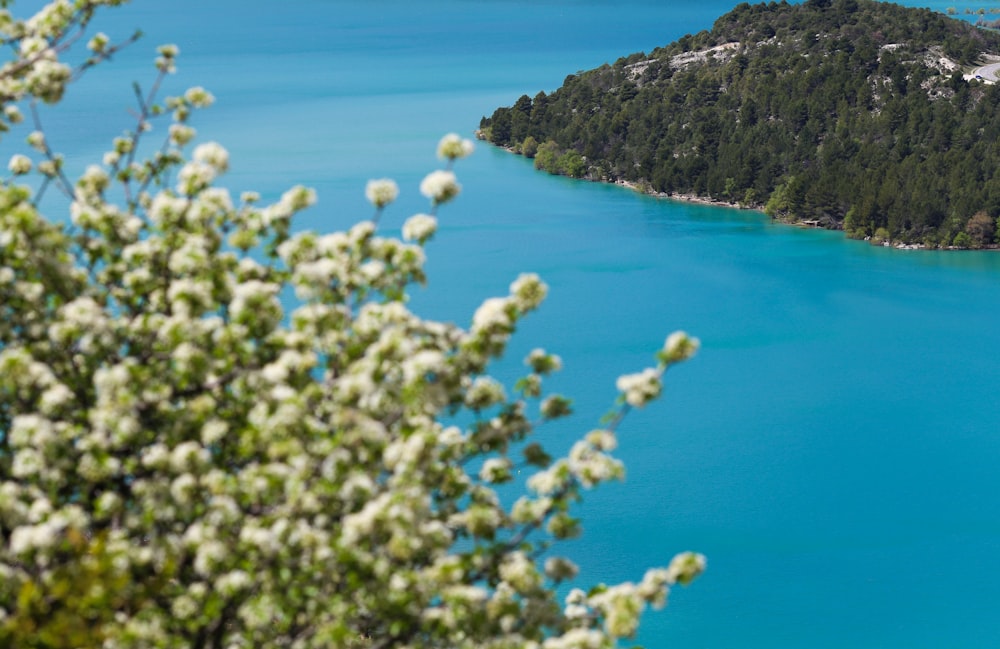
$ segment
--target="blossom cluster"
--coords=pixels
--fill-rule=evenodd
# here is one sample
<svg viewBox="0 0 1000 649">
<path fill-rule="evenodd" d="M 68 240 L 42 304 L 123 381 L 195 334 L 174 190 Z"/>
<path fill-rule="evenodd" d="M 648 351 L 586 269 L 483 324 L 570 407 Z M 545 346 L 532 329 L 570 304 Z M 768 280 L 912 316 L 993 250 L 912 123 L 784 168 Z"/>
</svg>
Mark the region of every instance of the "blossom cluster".
<svg viewBox="0 0 1000 649">
<path fill-rule="evenodd" d="M 0 184 L 0 638 L 2 646 L 175 647 L 607 647 L 634 634 L 643 608 L 663 606 L 670 586 L 687 583 L 704 569 L 704 557 L 687 552 L 635 583 L 573 591 L 561 602 L 554 586 L 576 578 L 576 565 L 551 553 L 550 546 L 581 531 L 570 511 L 582 490 L 622 477 L 623 465 L 614 457 L 619 419 L 577 441 L 565 458 L 552 459 L 535 440 L 539 423 L 570 414 L 569 399 L 544 391 L 546 378 L 562 366 L 559 357 L 537 348 L 526 357 L 527 374 L 509 388 L 489 374 L 490 363 L 503 354 L 521 319 L 541 305 L 549 288 L 533 273 L 514 278 L 507 295 L 487 298 L 464 327 L 422 318 L 407 307 L 408 287 L 424 280 L 425 245 L 437 231 L 437 209 L 460 191 L 451 163 L 471 153 L 471 144 L 449 134 L 437 146 L 450 165 L 420 183 L 432 213 L 413 215 L 402 223 L 402 239 L 386 235 L 372 219 L 344 231 L 322 234 L 294 229 L 295 215 L 315 204 L 313 191 L 295 186 L 269 204 L 251 192 L 235 198 L 217 183 L 229 170 L 229 155 L 219 143 L 197 144 L 189 117 L 212 103 L 211 93 L 197 87 L 160 105 L 141 97 L 136 127 L 115 140 L 103 159 L 69 182 L 41 131 L 30 137 L 37 161 L 21 153 L 8 164 L 16 179 L 35 173 L 63 188 L 70 201 L 69 220 L 44 217 L 35 192 L 11 179 Z M 16 30 L 0 20 L 21 45 L 0 84 L 16 79 L 25 94 L 55 102 L 62 84 L 53 44 L 102 2 L 55 2 Z M 664 369 L 693 355 L 697 342 L 674 334 L 659 355 L 657 369 L 619 380 L 626 408 L 657 397 Z M 395 200 L 399 187 L 385 179 L 370 182 L 364 192 L 380 213 Z M 159 120 L 168 120 L 163 147 L 148 160 L 138 157 L 139 143 Z M 176 47 L 159 47 L 156 68 L 161 76 L 175 71 Z M 524 471 L 524 495 L 509 503 L 506 491 Z M 95 56 L 114 50 L 100 34 L 88 44 Z"/>
<path fill-rule="evenodd" d="M 452 161 L 469 156 L 474 150 L 474 146 L 471 140 L 462 138 L 457 134 L 451 133 L 442 138 L 438 145 L 438 157 Z"/>
</svg>

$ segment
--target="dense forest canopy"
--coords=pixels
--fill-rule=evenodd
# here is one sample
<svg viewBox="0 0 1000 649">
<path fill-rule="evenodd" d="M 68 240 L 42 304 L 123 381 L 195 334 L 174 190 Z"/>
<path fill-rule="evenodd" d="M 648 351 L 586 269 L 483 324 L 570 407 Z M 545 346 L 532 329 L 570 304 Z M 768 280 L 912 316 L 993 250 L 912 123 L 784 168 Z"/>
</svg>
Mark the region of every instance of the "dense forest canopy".
<svg viewBox="0 0 1000 649">
<path fill-rule="evenodd" d="M 994 244 L 1000 207 L 1000 186 L 993 177 L 1000 164 L 1000 87 L 962 76 L 977 65 L 1000 58 L 1000 35 L 928 10 L 866 0 L 809 0 L 804 3 L 742 4 L 717 20 L 712 30 L 684 37 L 649 54 L 637 53 L 593 70 L 567 76 L 562 87 L 549 94 L 525 95 L 481 121 L 481 138 L 535 158 L 536 168 L 595 180 L 632 182 L 652 192 L 697 195 L 763 209 L 774 217 L 844 229 L 849 236 L 940 246 L 979 247 Z"/>
</svg>

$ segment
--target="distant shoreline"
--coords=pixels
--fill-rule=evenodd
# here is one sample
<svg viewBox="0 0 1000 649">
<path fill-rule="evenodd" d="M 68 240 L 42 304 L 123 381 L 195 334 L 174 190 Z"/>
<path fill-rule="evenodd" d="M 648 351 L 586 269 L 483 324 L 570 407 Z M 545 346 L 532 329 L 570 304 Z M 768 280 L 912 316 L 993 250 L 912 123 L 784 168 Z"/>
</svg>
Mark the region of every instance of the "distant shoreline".
<svg viewBox="0 0 1000 649">
<path fill-rule="evenodd" d="M 733 209 L 758 211 L 763 213 L 763 204 L 757 204 L 750 206 L 745 206 L 694 194 L 688 194 L 657 192 L 650 190 L 644 190 L 639 184 L 625 180 L 600 180 L 588 177 L 578 179 L 624 187 L 636 192 L 656 198 L 671 199 L 684 202 L 716 207 L 724 207 Z M 484 139 L 478 128 L 474 133 L 477 140 L 485 142 L 491 146 L 528 160 L 532 159 L 516 151 L 512 147 L 496 145 Z"/>
<path fill-rule="evenodd" d="M 588 177 L 578 179 L 626 188 L 634 192 L 659 199 L 665 199 L 685 203 L 740 210 L 754 211 L 764 214 L 763 204 L 757 203 L 748 206 L 690 193 L 668 193 L 644 189 L 640 184 L 625 180 L 600 180 Z M 931 248 L 922 243 L 909 243 L 886 241 L 871 244 L 870 237 L 854 240 L 869 243 L 874 246 L 889 247 L 899 250 L 981 251 L 1000 250 L 1000 244 L 991 244 L 976 248 L 961 248 L 952 246 Z M 773 222 L 801 228 L 842 231 L 837 229 L 828 228 L 815 221 L 792 221 L 770 217 Z M 489 142 L 482 137 L 481 133 L 478 129 L 474 132 L 477 140 L 483 141 L 491 146 L 526 159 L 531 160 L 509 146 L 500 146 Z M 852 239 L 845 235 L 846 240 Z"/>
<path fill-rule="evenodd" d="M 713 207 L 721 207 L 733 209 L 754 211 L 764 214 L 763 205 L 757 204 L 746 206 L 694 194 L 673 193 L 646 191 L 635 183 L 623 180 L 617 180 L 609 183 L 627 188 L 633 191 L 657 198 L 674 200 L 680 202 L 703 205 Z M 814 221 L 788 221 L 771 217 L 771 220 L 785 225 L 796 226 L 801 228 L 831 230 Z M 884 247 L 890 247 L 901 250 L 924 250 L 929 248 L 921 243 L 906 243 L 885 241 L 880 245 Z M 978 250 L 991 250 L 1000 249 L 998 245 L 985 246 Z M 967 250 L 962 248 L 948 247 L 946 248 L 933 248 L 937 250 Z M 857 241 L 869 242 L 869 238 L 865 238 Z"/>
<path fill-rule="evenodd" d="M 611 184 L 625 187 L 633 191 L 657 198 L 675 200 L 681 202 L 705 205 L 715 207 L 724 207 L 732 209 L 756 211 L 763 213 L 763 205 L 755 204 L 751 206 L 746 206 L 704 196 L 694 194 L 676 193 L 656 192 L 651 190 L 645 190 L 637 184 L 630 181 L 622 180 L 610 181 Z"/>
</svg>

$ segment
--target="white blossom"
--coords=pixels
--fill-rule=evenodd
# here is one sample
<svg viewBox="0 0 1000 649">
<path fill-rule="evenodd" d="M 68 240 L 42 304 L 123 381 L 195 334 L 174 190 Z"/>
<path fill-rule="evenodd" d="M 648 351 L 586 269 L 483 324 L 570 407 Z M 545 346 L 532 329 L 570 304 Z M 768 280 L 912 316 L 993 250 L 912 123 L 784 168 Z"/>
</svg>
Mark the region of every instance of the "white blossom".
<svg viewBox="0 0 1000 649">
<path fill-rule="evenodd" d="M 189 504 L 193 499 L 197 485 L 197 480 L 192 474 L 182 474 L 173 480 L 170 485 L 170 493 L 174 501 L 181 504 Z"/>
<path fill-rule="evenodd" d="M 438 205 L 446 202 L 457 196 L 461 192 L 461 187 L 457 182 L 455 174 L 451 171 L 439 170 L 430 173 L 423 179 L 420 185 L 420 192 L 425 196 L 431 200 L 434 205 Z"/>
<path fill-rule="evenodd" d="M 397 198 L 399 191 L 397 184 L 392 179 L 382 178 L 384 179 L 369 180 L 366 185 L 365 191 L 365 195 L 368 201 L 372 203 L 377 208 L 382 208 L 391 203 Z"/>
<path fill-rule="evenodd" d="M 194 149 L 192 157 L 195 161 L 200 162 L 209 166 L 219 173 L 227 172 L 229 165 L 229 154 L 222 146 L 214 142 L 210 142 L 201 144 Z"/>
<path fill-rule="evenodd" d="M 529 478 L 527 485 L 533 491 L 542 496 L 549 496 L 554 494 L 566 486 L 570 477 L 568 469 L 569 465 L 564 461 L 558 463 L 547 469 L 538 472 Z"/>
<path fill-rule="evenodd" d="M 633 634 L 643 606 L 661 605 L 671 584 L 687 583 L 704 569 L 704 557 L 688 552 L 634 584 L 571 591 L 563 608 L 552 585 L 576 578 L 577 565 L 560 557 L 538 558 L 548 546 L 580 531 L 572 507 L 584 489 L 623 475 L 623 464 L 611 457 L 621 416 L 572 445 L 567 456 L 553 459 L 541 448 L 530 411 L 561 417 L 569 411 L 568 398 L 542 393 L 543 377 L 562 368 L 559 357 L 536 348 L 528 356 L 529 378 L 510 386 L 489 375 L 519 320 L 542 303 L 549 288 L 533 272 L 517 276 L 506 297 L 488 298 L 473 312 L 470 330 L 423 318 L 406 306 L 412 284 L 425 281 L 424 245 L 438 230 L 434 214 L 415 214 L 402 225 L 403 240 L 380 234 L 372 219 L 338 232 L 306 233 L 293 218 L 318 200 L 315 191 L 296 185 L 265 206 L 256 192 L 244 192 L 237 206 L 226 189 L 212 186 L 231 164 L 227 150 L 212 141 L 182 152 L 197 135 L 187 120 L 214 97 L 197 86 L 178 97 L 145 101 L 134 131 L 115 138 L 101 165 L 85 166 L 68 199 L 68 214 L 46 219 L 22 187 L 5 187 L 8 208 L 0 210 L 0 285 L 7 317 L 0 324 L 0 400 L 10 475 L 0 482 L 0 515 L 6 534 L 0 545 L 0 617 L 18 615 L 43 638 L 53 630 L 40 602 L 56 602 L 67 619 L 84 614 L 104 649 L 181 646 L 200 636 L 228 648 L 352 643 L 371 632 L 373 645 L 407 641 L 387 634 L 401 613 L 421 623 L 427 646 L 596 649 Z M 14 101 L 59 101 L 74 68 L 66 63 L 76 27 L 90 24 L 90 8 L 120 0 L 56 1 L 22 24 L 0 10 L 0 31 L 7 35 L 18 74 L 7 75 L 4 116 L 13 124 L 21 118 Z M 673 333 L 660 353 L 661 367 L 618 379 L 626 404 L 643 405 L 659 394 L 663 367 L 693 354 L 698 341 Z M 474 150 L 471 142 L 449 133 L 437 145 L 449 169 L 430 173 L 419 185 L 435 208 L 460 194 L 451 166 Z M 28 135 L 39 173 L 62 184 L 63 160 L 39 130 Z M 365 197 L 380 210 L 399 195 L 393 180 L 369 181 Z M 90 40 L 89 66 L 118 51 L 100 32 Z M 159 72 L 174 72 L 179 50 L 168 44 L 157 49 Z M 161 149 L 145 146 L 141 133 L 171 120 Z M 30 173 L 33 161 L 18 153 L 7 166 L 14 176 Z"/>
<path fill-rule="evenodd" d="M 3 113 L 7 120 L 14 124 L 20 124 L 23 120 L 23 115 L 18 107 L 11 104 L 9 104 L 3 107 Z"/>
<path fill-rule="evenodd" d="M 514 521 L 519 524 L 540 522 L 548 513 L 553 505 L 552 499 L 548 498 L 531 499 L 526 496 L 521 496 L 515 503 L 512 509 L 511 517 Z"/>
<path fill-rule="evenodd" d="M 676 582 L 682 584 L 688 584 L 705 570 L 707 561 L 704 555 L 693 552 L 683 552 L 674 557 L 667 569 L 668 574 L 672 582 Z"/>
<path fill-rule="evenodd" d="M 214 96 L 203 88 L 199 86 L 200 87 L 193 87 L 187 90 L 184 95 L 185 99 L 194 106 L 200 108 L 206 108 L 210 106 L 214 103 Z"/>
<path fill-rule="evenodd" d="M 87 46 L 88 49 L 96 53 L 100 53 L 104 52 L 109 42 L 108 36 L 102 32 L 98 32 L 88 41 Z"/>
<path fill-rule="evenodd" d="M 667 362 L 678 362 L 686 360 L 694 356 L 700 347 L 700 342 L 698 338 L 690 337 L 686 332 L 680 331 L 676 331 L 669 335 L 666 340 L 663 350 L 664 357 Z"/>
<path fill-rule="evenodd" d="M 57 410 L 73 402 L 74 396 L 73 392 L 64 383 L 54 383 L 45 389 L 42 393 L 39 402 L 39 411 L 47 415 L 52 414 Z"/>
<path fill-rule="evenodd" d="M 186 212 L 190 206 L 190 202 L 183 198 L 171 195 L 165 192 L 160 192 L 153 199 L 148 211 L 150 219 L 155 223 L 160 225 L 174 221 L 182 217 Z"/>
<path fill-rule="evenodd" d="M 548 288 L 546 284 L 542 282 L 538 275 L 533 273 L 526 273 L 520 275 L 510 286 L 511 297 L 518 308 L 523 312 L 532 310 L 538 307 L 547 294 Z"/>
<path fill-rule="evenodd" d="M 210 577 L 215 569 L 229 553 L 225 545 L 219 541 L 215 540 L 209 540 L 198 545 L 193 566 L 197 574 L 204 577 Z"/>
<path fill-rule="evenodd" d="M 51 421 L 43 417 L 33 414 L 16 415 L 11 422 L 8 438 L 11 445 L 15 447 L 32 447 L 36 449 L 42 449 L 56 439 L 55 429 Z"/>
<path fill-rule="evenodd" d="M 479 473 L 480 479 L 485 482 L 494 483 L 500 483 L 509 480 L 512 466 L 509 458 L 489 458 L 484 463 Z"/>
<path fill-rule="evenodd" d="M 273 304 L 279 288 L 275 284 L 256 280 L 251 280 L 238 285 L 233 292 L 233 298 L 228 307 L 234 315 L 247 313 L 253 309 L 258 307 L 263 303 Z"/>
<path fill-rule="evenodd" d="M 587 607 L 577 604 L 567 604 L 564 608 L 563 612 L 566 617 L 571 620 L 581 620 L 585 619 L 590 615 L 590 611 Z"/>
<path fill-rule="evenodd" d="M 197 470 L 208 464 L 210 457 L 209 452 L 199 444 L 193 441 L 186 441 L 179 444 L 171 451 L 170 458 L 170 463 L 171 467 L 174 471 L 179 473 L 191 470 Z"/>
<path fill-rule="evenodd" d="M 500 577 L 521 593 L 527 593 L 540 585 L 541 577 L 533 561 L 529 560 L 522 552 L 514 551 L 506 556 L 500 566 L 499 573 Z"/>
<path fill-rule="evenodd" d="M 29 173 L 32 168 L 32 163 L 29 157 L 22 154 L 15 154 L 10 159 L 8 166 L 8 170 L 15 175 L 23 175 Z"/>
<path fill-rule="evenodd" d="M 475 410 L 486 408 L 505 401 L 506 397 L 502 384 L 490 377 L 481 376 L 474 379 L 472 384 L 468 389 L 465 396 L 465 404 L 469 407 Z"/>
<path fill-rule="evenodd" d="M 617 439 L 612 431 L 605 429 L 597 429 L 588 433 L 585 439 L 591 445 L 597 449 L 603 451 L 611 451 L 617 448 Z"/>
<path fill-rule="evenodd" d="M 404 224 L 402 230 L 403 238 L 410 241 L 416 241 L 420 243 L 424 243 L 436 233 L 438 223 L 435 217 L 425 214 L 416 214 L 408 219 Z"/>
<path fill-rule="evenodd" d="M 35 149 L 44 153 L 46 149 L 46 140 L 43 132 L 35 130 L 29 134 L 26 139 L 27 143 Z"/>
<path fill-rule="evenodd" d="M 599 450 L 589 441 L 578 441 L 571 449 L 568 460 L 568 465 L 571 472 L 580 482 L 585 487 L 591 487 L 602 482 L 623 477 L 624 469 L 622 463 Z"/>
<path fill-rule="evenodd" d="M 173 600 L 171 607 L 171 613 L 177 618 L 181 620 L 192 618 L 198 613 L 199 609 L 198 603 L 188 595 L 183 595 Z"/>
<path fill-rule="evenodd" d="M 662 390 L 662 382 L 660 372 L 652 368 L 648 368 L 639 373 L 624 375 L 618 378 L 616 385 L 619 391 L 623 393 L 625 401 L 630 405 L 636 407 L 642 407 L 652 400 L 659 396 Z"/>
<path fill-rule="evenodd" d="M 437 150 L 439 158 L 453 160 L 466 157 L 474 152 L 474 145 L 470 140 L 462 138 L 453 132 L 444 136 L 440 141 Z"/>
<path fill-rule="evenodd" d="M 490 329 L 498 327 L 505 328 L 509 327 L 513 324 L 513 320 L 510 310 L 510 304 L 508 299 L 504 298 L 488 298 L 476 311 L 473 317 L 473 330 Z"/>
<path fill-rule="evenodd" d="M 30 526 L 26 525 L 18 527 L 12 532 L 9 543 L 11 553 L 15 555 L 23 555 L 29 552 L 48 549 L 55 544 L 62 527 L 58 520 Z"/>
<path fill-rule="evenodd" d="M 548 353 L 544 350 L 539 348 L 535 348 L 529 354 L 524 363 L 533 369 L 533 371 L 542 374 L 546 374 L 562 370 L 562 359 L 557 355 Z"/>
<path fill-rule="evenodd" d="M 37 475 L 43 470 L 44 464 L 41 454 L 33 448 L 23 448 L 15 453 L 11 468 L 11 474 L 17 478 L 30 478 Z"/>
<path fill-rule="evenodd" d="M 549 638 L 544 641 L 542 645 L 544 649 L 611 649 L 614 645 L 613 641 L 597 630 L 578 628 L 574 628 L 559 636 Z"/>
<path fill-rule="evenodd" d="M 440 351 L 431 349 L 427 349 L 419 351 L 405 359 L 402 364 L 402 372 L 404 380 L 408 383 L 418 380 L 422 380 L 431 374 L 439 373 L 445 370 L 447 358 Z"/>
<path fill-rule="evenodd" d="M 635 633 L 644 605 L 642 598 L 634 584 L 626 583 L 609 587 L 602 592 L 589 598 L 588 602 L 592 607 L 600 609 L 604 616 L 604 626 L 608 633 L 615 637 L 630 637 Z"/>
<path fill-rule="evenodd" d="M 252 583 L 252 578 L 244 571 L 240 570 L 236 570 L 225 574 L 218 578 L 215 582 L 215 589 L 222 594 L 228 597 L 232 597 L 236 593 L 243 591 L 250 587 Z"/>
<path fill-rule="evenodd" d="M 29 36 L 21 40 L 20 47 L 20 54 L 26 58 L 51 52 L 48 41 L 44 38 L 36 36 Z"/>
<path fill-rule="evenodd" d="M 191 196 L 206 188 L 215 180 L 218 170 L 215 166 L 200 161 L 194 160 L 184 165 L 178 173 L 177 191 L 181 194 Z"/>
</svg>

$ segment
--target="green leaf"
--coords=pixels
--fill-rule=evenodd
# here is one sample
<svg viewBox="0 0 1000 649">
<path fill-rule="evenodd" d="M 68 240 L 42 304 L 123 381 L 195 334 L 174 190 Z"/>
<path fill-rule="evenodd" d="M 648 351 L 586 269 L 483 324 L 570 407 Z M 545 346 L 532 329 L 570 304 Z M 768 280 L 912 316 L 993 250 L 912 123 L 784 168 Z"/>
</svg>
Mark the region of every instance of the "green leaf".
<svg viewBox="0 0 1000 649">
<path fill-rule="evenodd" d="M 523 452 L 526 462 L 530 465 L 542 468 L 546 468 L 551 465 L 553 457 L 545 452 L 543 448 L 539 443 L 535 442 L 530 444 L 524 448 Z"/>
</svg>

